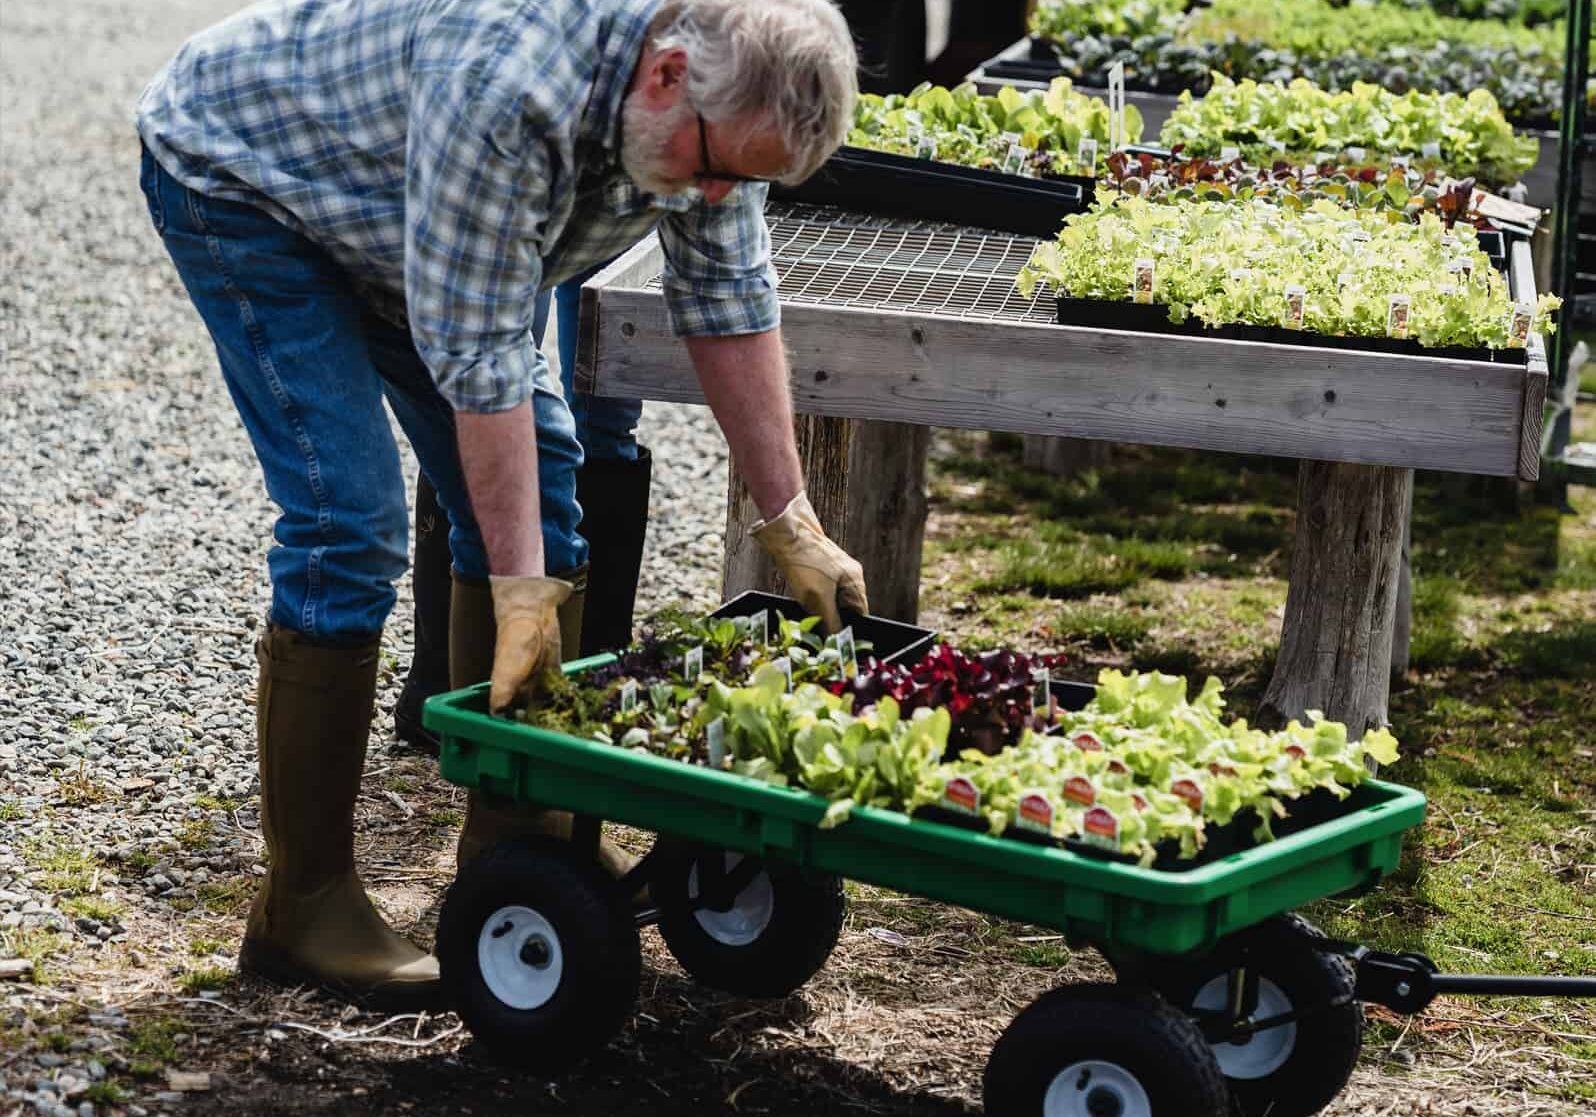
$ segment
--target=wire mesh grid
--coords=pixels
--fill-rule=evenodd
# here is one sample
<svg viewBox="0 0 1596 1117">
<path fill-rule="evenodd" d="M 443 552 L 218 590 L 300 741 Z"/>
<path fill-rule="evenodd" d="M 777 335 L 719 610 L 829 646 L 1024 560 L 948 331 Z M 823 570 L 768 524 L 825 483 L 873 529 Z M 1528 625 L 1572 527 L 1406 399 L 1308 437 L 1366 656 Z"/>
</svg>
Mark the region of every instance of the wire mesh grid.
<svg viewBox="0 0 1596 1117">
<path fill-rule="evenodd" d="M 778 275 L 781 303 L 847 308 L 911 311 L 956 318 L 1053 322 L 1056 313 L 1051 297 L 1041 289 L 1028 299 L 1015 288 L 1015 278 L 1038 242 L 1023 236 L 933 222 L 890 218 L 810 205 L 770 202 L 765 215 L 770 230 L 772 259 Z M 648 286 L 658 287 L 658 276 Z"/>
</svg>

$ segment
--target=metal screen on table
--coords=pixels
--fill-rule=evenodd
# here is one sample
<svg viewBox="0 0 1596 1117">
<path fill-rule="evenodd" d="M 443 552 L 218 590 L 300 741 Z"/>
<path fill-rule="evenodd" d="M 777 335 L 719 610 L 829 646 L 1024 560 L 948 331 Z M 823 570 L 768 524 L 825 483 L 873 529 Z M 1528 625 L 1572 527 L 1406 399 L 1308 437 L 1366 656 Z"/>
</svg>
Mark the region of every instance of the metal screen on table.
<svg viewBox="0 0 1596 1117">
<path fill-rule="evenodd" d="M 1041 290 L 1027 300 L 1015 289 L 1015 278 L 1037 243 L 1033 238 L 932 222 L 887 218 L 815 206 L 771 202 L 766 211 L 782 303 L 912 311 L 962 318 L 1055 321 L 1053 298 Z"/>
</svg>

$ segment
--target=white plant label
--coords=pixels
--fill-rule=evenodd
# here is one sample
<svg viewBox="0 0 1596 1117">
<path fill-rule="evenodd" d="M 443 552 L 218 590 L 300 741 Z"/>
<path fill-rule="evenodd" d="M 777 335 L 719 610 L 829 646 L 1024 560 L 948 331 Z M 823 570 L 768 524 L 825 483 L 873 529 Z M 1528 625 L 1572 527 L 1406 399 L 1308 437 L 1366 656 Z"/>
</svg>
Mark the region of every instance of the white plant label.
<svg viewBox="0 0 1596 1117">
<path fill-rule="evenodd" d="M 782 672 L 785 678 L 785 688 L 789 693 L 793 687 L 793 672 L 792 663 L 790 657 L 785 656 L 772 661 L 772 665 Z"/>
<path fill-rule="evenodd" d="M 847 626 L 837 633 L 834 639 L 839 655 L 839 670 L 843 677 L 848 678 L 857 676 L 858 668 L 856 645 L 852 626 Z"/>
<path fill-rule="evenodd" d="M 684 654 L 683 669 L 685 681 L 689 684 L 695 684 L 703 671 L 703 647 L 699 644 Z"/>
<path fill-rule="evenodd" d="M 707 741 L 709 766 L 716 769 L 725 769 L 727 757 L 725 739 L 725 718 L 722 714 L 711 721 L 707 727 Z"/>
<path fill-rule="evenodd" d="M 1097 141 L 1091 137 L 1083 137 L 1079 142 L 1076 160 L 1078 169 L 1087 177 L 1095 177 L 1098 146 Z"/>
<path fill-rule="evenodd" d="M 1534 317 L 1534 307 L 1530 303 L 1515 303 L 1509 318 L 1508 327 L 1508 348 L 1524 348 L 1527 344 Z"/>
<path fill-rule="evenodd" d="M 1400 339 L 1408 337 L 1409 321 L 1411 306 L 1411 298 L 1404 294 L 1394 294 L 1389 297 L 1387 324 L 1387 336 Z"/>
<path fill-rule="evenodd" d="M 935 137 L 929 133 L 921 133 L 915 145 L 915 155 L 917 159 L 934 160 L 937 154 L 937 143 Z"/>
<path fill-rule="evenodd" d="M 1441 151 L 1440 143 L 1437 141 L 1430 141 L 1422 144 L 1420 153 L 1422 158 L 1431 159 L 1436 159 L 1440 157 Z"/>
<path fill-rule="evenodd" d="M 749 633 L 751 638 L 757 640 L 759 647 L 769 646 L 770 638 L 769 613 L 768 609 L 762 609 L 751 615 L 749 619 Z"/>
<path fill-rule="evenodd" d="M 1116 851 L 1120 849 L 1119 824 L 1117 814 L 1103 806 L 1093 806 L 1086 811 L 1082 820 L 1082 837 L 1086 843 L 1103 848 Z"/>
<path fill-rule="evenodd" d="M 1285 289 L 1286 312 L 1284 326 L 1289 329 L 1298 330 L 1303 328 L 1305 313 L 1306 288 L 1300 285 L 1288 285 Z"/>
<path fill-rule="evenodd" d="M 942 804 L 945 808 L 960 813 L 974 816 L 979 813 L 980 797 L 979 789 L 965 776 L 955 776 L 948 779 L 944 787 Z"/>
<path fill-rule="evenodd" d="M 1154 302 L 1155 282 L 1155 261 L 1150 258 L 1137 258 L 1134 263 L 1132 293 L 1134 302 L 1141 304 L 1150 304 Z"/>
<path fill-rule="evenodd" d="M 1362 162 L 1367 156 L 1366 150 L 1362 147 L 1347 147 L 1345 151 L 1346 158 L 1353 162 Z"/>
<path fill-rule="evenodd" d="M 1231 162 L 1240 158 L 1241 152 L 1239 146 L 1229 145 L 1223 145 L 1220 150 L 1219 161 L 1223 163 Z"/>
<path fill-rule="evenodd" d="M 1002 165 L 1003 173 L 1014 175 L 1026 175 L 1028 171 L 1028 161 L 1029 151 L 1023 145 L 1016 143 L 1010 145 Z"/>
<path fill-rule="evenodd" d="M 1046 668 L 1039 668 L 1032 671 L 1033 687 L 1033 711 L 1039 710 L 1044 712 L 1046 716 L 1051 717 L 1052 713 L 1052 701 L 1050 679 L 1050 670 Z"/>
<path fill-rule="evenodd" d="M 1019 829 L 1044 834 L 1051 836 L 1055 814 L 1055 808 L 1050 798 L 1043 791 L 1031 790 L 1022 795 L 1016 810 L 1015 826 Z"/>
<path fill-rule="evenodd" d="M 1125 111 L 1125 75 L 1123 61 L 1118 61 L 1111 66 L 1108 73 L 1108 84 L 1110 119 L 1110 148 L 1115 151 L 1121 150 L 1126 144 Z"/>
<path fill-rule="evenodd" d="M 639 689 L 637 681 L 633 679 L 628 679 L 623 683 L 620 693 L 620 710 L 624 714 L 633 712 L 637 708 Z"/>
</svg>

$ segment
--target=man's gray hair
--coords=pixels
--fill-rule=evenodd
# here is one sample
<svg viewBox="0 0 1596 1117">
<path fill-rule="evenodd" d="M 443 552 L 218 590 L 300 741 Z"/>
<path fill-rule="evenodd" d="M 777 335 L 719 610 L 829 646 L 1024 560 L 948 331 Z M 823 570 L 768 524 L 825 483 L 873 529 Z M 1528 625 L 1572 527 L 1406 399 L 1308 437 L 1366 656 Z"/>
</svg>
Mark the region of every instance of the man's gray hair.
<svg viewBox="0 0 1596 1117">
<path fill-rule="evenodd" d="M 857 93 L 857 59 L 849 26 L 831 0 L 664 0 L 651 26 L 651 44 L 657 49 L 683 48 L 688 56 L 687 96 L 692 106 L 710 121 L 719 122 L 743 116 L 764 117 L 779 135 L 792 161 L 780 179 L 792 185 L 811 175 L 843 141 L 851 124 Z"/>
</svg>

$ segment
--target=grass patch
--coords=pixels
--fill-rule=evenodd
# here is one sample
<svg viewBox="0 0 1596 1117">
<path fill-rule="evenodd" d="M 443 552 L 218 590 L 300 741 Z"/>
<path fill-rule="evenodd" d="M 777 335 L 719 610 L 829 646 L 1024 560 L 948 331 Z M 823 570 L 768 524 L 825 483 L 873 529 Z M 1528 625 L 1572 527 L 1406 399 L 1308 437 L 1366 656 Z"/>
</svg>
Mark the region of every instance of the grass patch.
<svg viewBox="0 0 1596 1117">
<path fill-rule="evenodd" d="M 95 1105 L 116 1106 L 122 1105 L 131 1100 L 131 1096 L 118 1084 L 108 1079 L 89 1084 L 83 1095 L 83 1099 Z"/>
<path fill-rule="evenodd" d="M 1133 649 L 1152 631 L 1153 623 L 1143 612 L 1111 600 L 1086 601 L 1065 606 L 1056 612 L 1051 622 L 1052 633 L 1064 641 L 1083 642 L 1100 649 Z"/>
<path fill-rule="evenodd" d="M 1189 544 L 1133 538 L 1116 540 L 1107 536 L 1080 537 L 1065 530 L 1044 528 L 1031 537 L 1012 540 L 999 551 L 997 572 L 974 583 L 975 591 L 1025 591 L 1044 597 L 1077 598 L 1124 589 L 1147 579 L 1179 580 L 1201 567 L 1204 561 Z"/>
<path fill-rule="evenodd" d="M 50 976 L 47 965 L 47 959 L 64 950 L 68 942 L 67 937 L 58 933 L 41 929 L 19 929 L 0 930 L 0 956 L 27 959 L 32 965 L 32 982 L 36 985 L 50 984 Z"/>
<path fill-rule="evenodd" d="M 245 914 L 252 902 L 258 886 L 255 878 L 247 875 L 237 875 L 208 881 L 196 887 L 195 892 L 198 899 L 206 908 L 214 913 L 235 916 Z"/>
<path fill-rule="evenodd" d="M 464 823 L 464 813 L 458 810 L 445 808 L 424 812 L 421 816 L 421 821 L 426 825 L 432 827 L 439 827 L 456 828 Z"/>
<path fill-rule="evenodd" d="M 22 854 L 27 864 L 42 872 L 38 882 L 46 891 L 70 896 L 92 891 L 100 866 L 98 858 L 87 848 L 50 844 L 47 837 L 28 839 L 22 846 Z"/>
<path fill-rule="evenodd" d="M 19 800 L 15 799 L 0 800 L 0 822 L 11 822 L 21 820 L 25 813 Z"/>
<path fill-rule="evenodd" d="M 221 940 L 202 937 L 191 941 L 189 945 L 189 953 L 192 957 L 201 958 L 221 953 L 226 949 L 226 943 Z"/>
<path fill-rule="evenodd" d="M 185 993 L 196 997 L 200 992 L 221 990 L 233 979 L 233 971 L 218 967 L 206 967 L 185 972 L 179 980 L 179 986 Z"/>
<path fill-rule="evenodd" d="M 193 850 L 208 848 L 214 837 L 214 824 L 209 818 L 187 820 L 176 833 L 176 840 L 180 846 Z"/>
<path fill-rule="evenodd" d="M 162 1016 L 139 1020 L 131 1024 L 126 1035 L 127 1048 L 126 1053 L 130 1073 L 141 1079 L 156 1078 L 165 1066 L 177 1058 L 177 1043 L 175 1037 L 183 1032 L 183 1025 L 177 1019 Z"/>
<path fill-rule="evenodd" d="M 68 899 L 61 904 L 61 909 L 71 915 L 91 919 L 101 923 L 114 923 L 125 911 L 122 904 L 114 900 L 95 896 L 77 896 Z"/>
<path fill-rule="evenodd" d="M 232 798 L 224 797 L 219 797 L 203 794 L 196 797 L 194 801 L 195 806 L 203 810 L 230 812 L 238 809 L 241 805 L 240 801 Z"/>
</svg>

